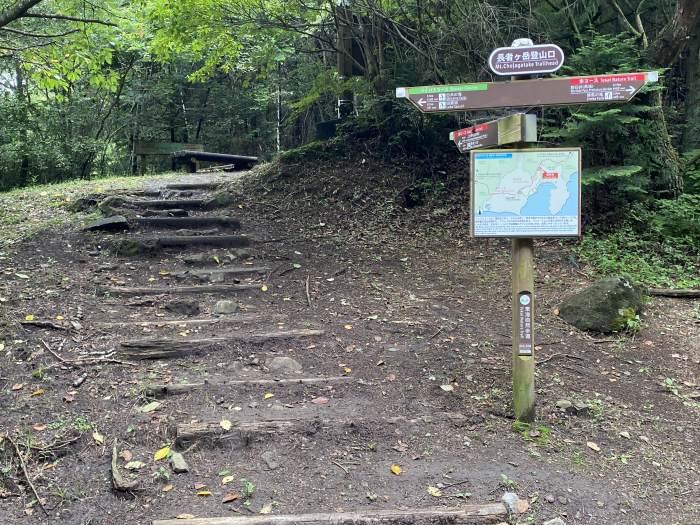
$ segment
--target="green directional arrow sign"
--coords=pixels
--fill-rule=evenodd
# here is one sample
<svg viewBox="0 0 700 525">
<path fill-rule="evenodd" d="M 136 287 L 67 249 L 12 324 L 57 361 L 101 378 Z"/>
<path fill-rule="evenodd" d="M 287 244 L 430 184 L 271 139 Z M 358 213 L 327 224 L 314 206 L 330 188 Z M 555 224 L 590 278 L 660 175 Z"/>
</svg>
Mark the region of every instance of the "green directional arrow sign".
<svg viewBox="0 0 700 525">
<path fill-rule="evenodd" d="M 397 98 L 406 98 L 423 113 L 464 111 L 506 107 L 517 107 L 567 105 L 629 101 L 645 84 L 658 81 L 658 72 L 641 72 L 634 73 L 557 78 L 434 86 L 405 87 L 397 88 L 396 93 Z"/>
</svg>

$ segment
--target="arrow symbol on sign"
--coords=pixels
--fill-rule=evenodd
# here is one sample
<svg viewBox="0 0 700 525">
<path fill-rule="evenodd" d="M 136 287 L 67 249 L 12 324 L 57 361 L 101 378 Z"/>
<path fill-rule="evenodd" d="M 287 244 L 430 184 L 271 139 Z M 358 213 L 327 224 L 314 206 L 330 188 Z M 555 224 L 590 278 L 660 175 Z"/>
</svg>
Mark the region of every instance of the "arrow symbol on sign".
<svg viewBox="0 0 700 525">
<path fill-rule="evenodd" d="M 425 105 L 426 101 L 426 100 L 422 98 L 418 100 L 418 103 L 421 107 Z"/>
<path fill-rule="evenodd" d="M 636 90 L 633 86 L 629 86 L 626 91 L 631 94 L 635 92 Z"/>
</svg>

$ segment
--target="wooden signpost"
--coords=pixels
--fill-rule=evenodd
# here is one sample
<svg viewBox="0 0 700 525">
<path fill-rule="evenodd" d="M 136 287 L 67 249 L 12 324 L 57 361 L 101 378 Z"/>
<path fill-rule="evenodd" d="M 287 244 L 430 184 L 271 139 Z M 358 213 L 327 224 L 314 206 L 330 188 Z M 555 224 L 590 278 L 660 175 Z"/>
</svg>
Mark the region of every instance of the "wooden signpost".
<svg viewBox="0 0 700 525">
<path fill-rule="evenodd" d="M 396 89 L 396 98 L 406 98 L 423 113 L 463 111 L 510 107 L 576 105 L 589 103 L 628 102 L 646 83 L 655 82 L 659 79 L 657 72 L 641 72 L 639 73 L 619 74 L 493 82 L 413 87 L 401 87 Z"/>
<path fill-rule="evenodd" d="M 513 115 L 467 128 L 461 129 L 450 133 L 450 138 L 463 154 L 471 150 L 520 142 L 536 142 L 536 116 L 522 113 L 517 113 Z"/>
<path fill-rule="evenodd" d="M 576 237 L 581 235 L 581 148 L 531 148 L 537 140 L 535 115 L 519 114 L 452 132 L 450 136 L 462 153 L 471 153 L 471 234 L 475 237 L 512 237 L 512 368 L 514 413 L 518 421 L 532 422 L 535 417 L 534 353 L 535 348 L 534 237 Z M 510 81 L 396 88 L 396 98 L 405 98 L 423 113 L 455 112 L 493 108 L 570 105 L 629 101 L 646 83 L 659 81 L 657 72 L 646 72 L 542 79 L 519 79 L 517 75 L 529 75 L 556 71 L 563 64 L 564 55 L 560 48 L 552 44 L 534 46 L 529 39 L 518 39 L 509 48 L 497 48 L 490 56 L 489 65 L 496 74 L 512 76 Z M 483 148 L 515 143 L 516 149 L 487 150 Z"/>
</svg>

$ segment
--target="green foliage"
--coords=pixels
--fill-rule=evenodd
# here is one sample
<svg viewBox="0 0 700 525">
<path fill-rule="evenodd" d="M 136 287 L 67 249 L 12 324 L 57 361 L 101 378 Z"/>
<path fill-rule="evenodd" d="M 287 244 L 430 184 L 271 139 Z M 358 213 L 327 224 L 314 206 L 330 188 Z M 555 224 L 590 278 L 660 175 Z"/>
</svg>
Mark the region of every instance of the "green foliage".
<svg viewBox="0 0 700 525">
<path fill-rule="evenodd" d="M 658 200 L 651 204 L 638 204 L 628 208 L 625 221 L 608 232 L 599 231 L 586 234 L 577 249 L 580 256 L 593 265 L 596 270 L 604 274 L 619 274 L 627 276 L 634 281 L 653 286 L 691 287 L 700 285 L 700 195 L 685 194 L 676 200 Z"/>
<path fill-rule="evenodd" d="M 536 427 L 526 422 L 516 421 L 512 425 L 512 429 L 520 434 L 525 441 L 534 443 L 539 446 L 546 446 L 549 442 L 551 434 L 551 429 L 543 425 L 536 426 Z"/>
<path fill-rule="evenodd" d="M 582 181 L 587 191 L 584 193 L 585 217 L 614 224 L 622 219 L 622 211 L 630 204 L 651 199 L 659 191 L 673 161 L 659 123 L 659 110 L 656 106 L 655 94 L 663 88 L 656 83 L 643 88 L 630 102 L 617 106 L 589 104 L 578 108 L 549 110 L 543 136 L 568 145 L 581 146 L 584 152 L 584 173 Z M 592 32 L 585 37 L 586 44 L 577 48 L 575 53 L 567 58 L 567 65 L 562 70 L 569 74 L 585 75 L 649 70 L 644 62 L 645 58 L 636 38 L 623 33 L 613 34 L 600 34 Z"/>
<path fill-rule="evenodd" d="M 700 194 L 700 149 L 695 149 L 685 153 L 684 158 L 686 165 L 685 181 L 684 190 L 688 193 Z"/>
</svg>

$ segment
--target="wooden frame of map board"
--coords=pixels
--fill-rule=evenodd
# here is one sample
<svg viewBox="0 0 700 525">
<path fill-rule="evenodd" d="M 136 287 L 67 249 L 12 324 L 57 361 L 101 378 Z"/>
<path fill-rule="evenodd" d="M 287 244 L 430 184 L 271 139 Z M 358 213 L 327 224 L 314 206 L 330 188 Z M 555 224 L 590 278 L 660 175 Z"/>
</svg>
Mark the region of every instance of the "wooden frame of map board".
<svg viewBox="0 0 700 525">
<path fill-rule="evenodd" d="M 499 238 L 579 237 L 581 233 L 581 183 L 582 175 L 581 148 L 529 148 L 525 149 L 500 149 L 474 150 L 470 152 L 470 209 L 471 213 L 470 232 L 473 237 Z M 572 202 L 575 207 L 575 214 L 545 216 L 527 215 L 523 217 L 511 212 L 494 212 L 490 210 L 477 210 L 476 195 L 475 188 L 479 171 L 477 164 L 489 160 L 494 166 L 500 161 L 506 161 L 520 155 L 534 156 L 546 161 L 548 156 L 554 159 L 567 153 L 575 155 L 575 161 L 578 171 L 576 190 L 579 197 Z M 562 175 L 554 171 L 547 172 L 545 168 L 540 175 L 556 181 Z M 527 205 L 527 200 L 538 192 L 534 191 L 521 198 L 523 206 Z M 570 199 L 565 199 L 561 211 L 568 204 Z M 562 190 L 555 183 L 555 187 L 550 193 L 557 189 Z M 564 186 L 569 189 L 568 180 Z M 487 212 L 489 217 L 483 217 Z"/>
</svg>

